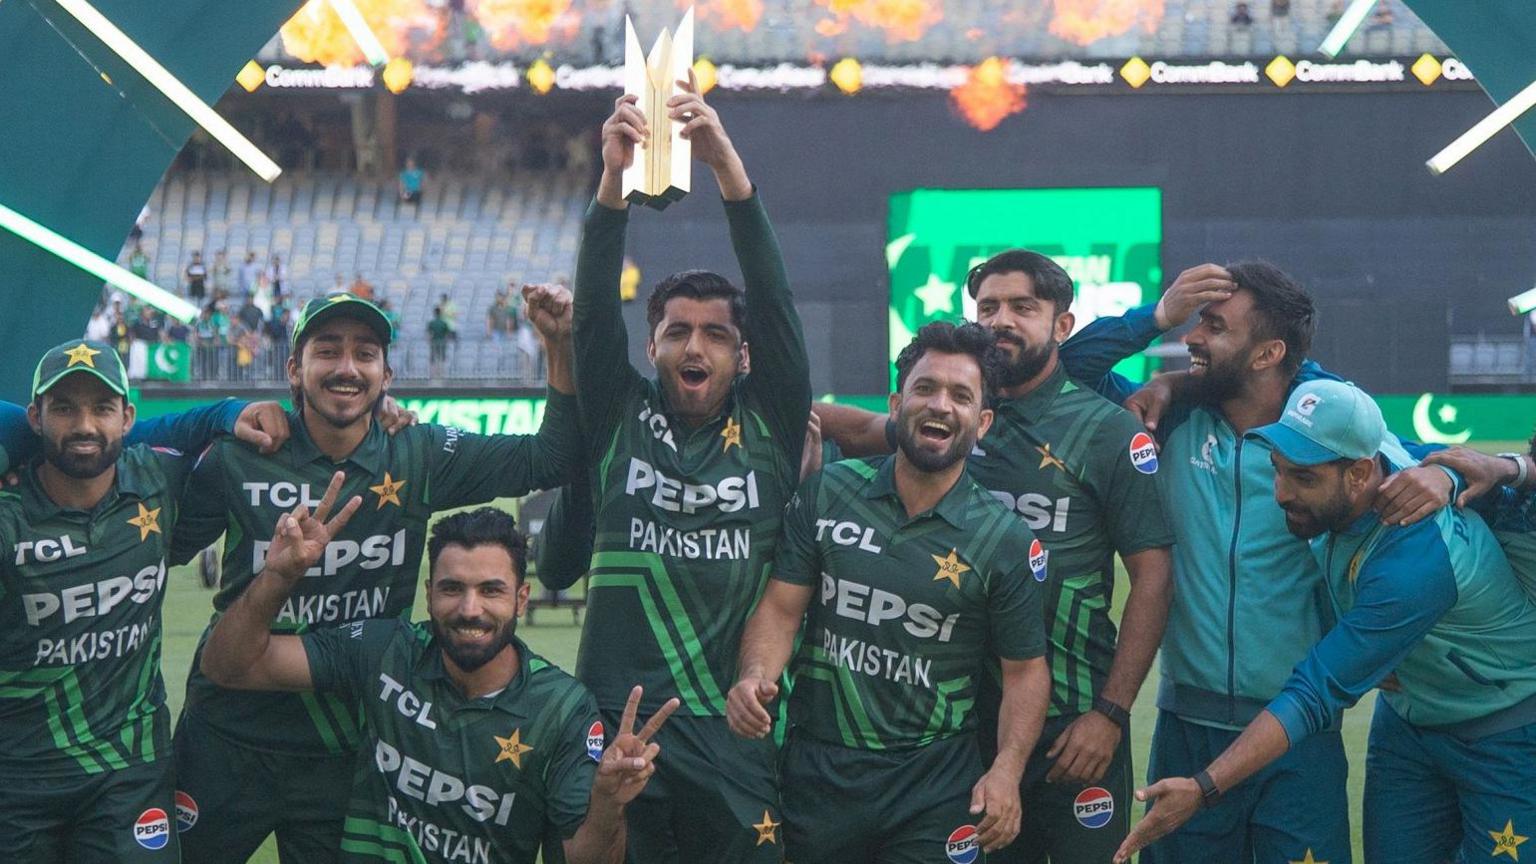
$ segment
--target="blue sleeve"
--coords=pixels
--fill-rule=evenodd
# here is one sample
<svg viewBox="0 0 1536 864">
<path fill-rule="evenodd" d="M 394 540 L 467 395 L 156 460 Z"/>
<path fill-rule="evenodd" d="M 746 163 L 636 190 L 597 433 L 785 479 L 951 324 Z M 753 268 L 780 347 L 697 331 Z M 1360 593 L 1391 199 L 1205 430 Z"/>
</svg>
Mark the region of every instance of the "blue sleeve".
<svg viewBox="0 0 1536 864">
<path fill-rule="evenodd" d="M 200 453 L 218 434 L 232 434 L 239 415 L 249 403 L 227 398 L 217 402 L 175 414 L 169 414 L 135 423 L 125 439 L 125 447 L 140 443 L 177 449 L 185 453 Z"/>
<path fill-rule="evenodd" d="M 1059 358 L 1069 377 L 1084 383 L 1098 382 L 1107 376 L 1118 362 L 1143 350 L 1162 333 L 1155 321 L 1155 303 L 1135 308 L 1118 317 L 1101 317 L 1089 323 L 1059 347 Z"/>
<path fill-rule="evenodd" d="M 1438 520 L 1431 518 L 1407 527 L 1393 529 L 1375 548 L 1356 574 L 1354 604 L 1296 667 L 1280 695 L 1266 709 L 1282 724 L 1292 746 L 1311 734 L 1335 724 L 1343 712 L 1394 670 L 1456 601 L 1457 593 L 1449 552 L 1441 535 Z"/>
<path fill-rule="evenodd" d="M 0 474 L 25 463 L 24 453 L 31 449 L 35 449 L 36 439 L 27 420 L 25 407 L 13 403 L 0 401 Z"/>
</svg>

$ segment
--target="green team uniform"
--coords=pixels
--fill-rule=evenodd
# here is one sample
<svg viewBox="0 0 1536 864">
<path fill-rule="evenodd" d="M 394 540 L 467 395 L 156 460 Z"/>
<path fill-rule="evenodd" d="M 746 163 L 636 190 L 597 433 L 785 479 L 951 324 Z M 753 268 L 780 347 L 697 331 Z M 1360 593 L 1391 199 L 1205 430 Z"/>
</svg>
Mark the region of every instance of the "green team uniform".
<svg viewBox="0 0 1536 864">
<path fill-rule="evenodd" d="M 660 384 L 643 377 L 629 363 L 618 287 L 628 213 L 593 203 L 587 215 L 576 277 L 573 322 L 578 399 L 586 439 L 596 530 L 577 676 L 593 693 L 609 719 L 618 716 L 633 685 L 644 685 L 642 713 L 653 712 L 672 696 L 682 705 L 657 738 L 667 756 L 629 810 L 628 845 L 630 861 L 777 861 L 778 834 L 765 841 L 753 825 L 777 822 L 773 743 L 732 736 L 724 719 L 726 692 L 735 678 L 736 656 L 746 620 L 766 583 L 786 501 L 795 489 L 810 400 L 808 361 L 775 236 L 757 194 L 745 201 L 724 203 L 734 248 L 744 276 L 747 312 L 744 339 L 752 346 L 753 372 L 735 380 L 721 416 L 692 429 L 671 417 Z"/>
<path fill-rule="evenodd" d="M 177 811 L 170 755 L 170 723 L 160 667 L 162 633 L 160 616 L 166 580 L 166 560 L 191 460 L 174 450 L 138 445 L 126 448 L 116 463 L 116 480 L 105 498 L 89 512 L 61 508 L 47 496 L 32 466 L 22 469 L 20 485 L 0 493 L 0 714 L 0 860 L 21 862 L 86 861 L 173 862 L 178 861 Z"/>
<path fill-rule="evenodd" d="M 585 819 L 595 770 L 606 742 L 594 698 L 579 683 L 516 640 L 520 669 L 505 690 L 468 700 L 451 681 L 427 623 L 371 620 L 306 633 L 302 636 L 314 686 L 360 704 L 365 721 L 364 739 L 356 765 L 340 848 L 343 862 L 419 862 L 423 864 L 535 864 L 542 843 L 546 861 L 563 861 L 560 841 L 572 837 Z"/>
<path fill-rule="evenodd" d="M 295 633 L 313 627 L 408 615 L 414 600 L 429 519 L 435 511 L 522 495 L 563 481 L 576 449 L 574 398 L 551 391 L 537 436 L 481 435 L 437 425 L 415 425 L 390 436 L 376 422 L 352 455 L 337 464 L 317 449 L 298 411 L 289 414 L 291 438 L 271 457 L 226 439 L 213 444 L 198 461 L 177 539 L 176 561 L 185 560 L 222 533 L 226 533 L 221 588 L 214 597 L 214 618 L 240 595 L 260 571 L 278 518 L 303 500 L 314 508 L 336 469 L 347 473 L 338 501 L 359 494 L 364 503 L 295 590 L 272 624 L 272 632 Z M 181 839 L 188 862 L 244 860 L 275 830 L 284 861 L 331 861 L 336 853 L 354 754 L 361 740 L 356 704 L 333 693 L 252 692 L 219 688 L 200 674 L 201 642 L 188 677 L 186 700 L 175 738 L 179 789 L 197 803 L 202 817 Z"/>
<path fill-rule="evenodd" d="M 965 472 L 933 509 L 909 518 L 894 485 L 895 456 L 837 462 L 807 480 L 787 511 L 774 579 L 817 589 L 793 666 L 789 738 L 782 765 L 787 861 L 872 862 L 975 861 L 981 853 L 969 807 L 972 788 L 984 771 L 975 737 L 977 685 L 995 659 L 1025 660 L 1046 652 L 1042 611 L 1047 553 L 1029 529 Z"/>
<path fill-rule="evenodd" d="M 1044 617 L 1053 686 L 1045 727 L 1025 774 L 1021 793 L 1025 813 L 1018 841 L 991 856 L 994 861 L 1099 864 L 1110 859 L 1129 829 L 1133 777 L 1128 731 L 1124 734 L 1104 777 L 1098 783 L 1044 782 L 1054 762 L 1045 756 L 1061 732 L 1091 706 L 1108 677 L 1116 649 L 1116 627 L 1110 616 L 1115 575 L 1114 557 L 1172 545 L 1173 536 L 1165 520 L 1157 482 L 1157 454 L 1145 429 L 1125 410 L 1072 381 L 1059 363 L 1055 372 L 1028 395 L 997 401 L 993 426 L 968 459 L 970 475 L 1028 524 L 1049 550 Z M 995 748 L 999 687 L 990 676 L 983 683 L 979 703 L 982 750 L 989 761 Z"/>
</svg>

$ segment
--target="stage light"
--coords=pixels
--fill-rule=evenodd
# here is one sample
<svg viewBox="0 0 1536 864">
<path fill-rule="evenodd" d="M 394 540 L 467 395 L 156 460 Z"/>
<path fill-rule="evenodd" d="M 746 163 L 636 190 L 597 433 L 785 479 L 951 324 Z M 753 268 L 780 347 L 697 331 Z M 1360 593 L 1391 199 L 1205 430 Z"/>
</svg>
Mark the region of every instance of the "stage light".
<svg viewBox="0 0 1536 864">
<path fill-rule="evenodd" d="M 362 51 L 370 65 L 376 67 L 387 63 L 390 59 L 387 51 L 365 20 L 353 0 L 330 0 L 330 4 L 342 21 L 349 33 Z"/>
<path fill-rule="evenodd" d="M 270 159 L 130 38 L 85 0 L 57 0 L 58 4 L 207 132 L 258 175 L 270 183 L 281 173 L 281 169 Z"/>
<path fill-rule="evenodd" d="M 1512 315 L 1520 316 L 1536 309 L 1536 287 L 1507 299 L 1508 307 Z"/>
<path fill-rule="evenodd" d="M 1526 87 L 1463 134 L 1429 160 L 1426 164 L 1432 174 L 1439 175 L 1444 173 L 1502 129 L 1536 104 L 1536 81 Z"/>
<path fill-rule="evenodd" d="M 1353 0 L 1327 35 L 1318 49 L 1331 58 L 1337 57 L 1351 37 L 1353 36 L 1373 7 L 1377 5 L 1378 0 Z"/>
<path fill-rule="evenodd" d="M 198 314 L 198 308 L 188 301 L 136 275 L 4 205 L 0 205 L 0 227 L 52 254 L 184 322 L 191 322 Z"/>
</svg>

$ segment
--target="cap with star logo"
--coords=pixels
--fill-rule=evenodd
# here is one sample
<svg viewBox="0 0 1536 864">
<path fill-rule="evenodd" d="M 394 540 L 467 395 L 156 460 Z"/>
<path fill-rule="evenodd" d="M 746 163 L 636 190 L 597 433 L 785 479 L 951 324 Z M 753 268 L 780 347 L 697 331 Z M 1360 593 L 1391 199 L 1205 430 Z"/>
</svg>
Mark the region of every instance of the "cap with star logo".
<svg viewBox="0 0 1536 864">
<path fill-rule="evenodd" d="M 306 332 L 326 321 L 339 317 L 348 317 L 362 322 L 373 330 L 387 347 L 394 339 L 394 329 L 389 319 L 381 309 L 372 302 L 347 292 L 335 292 L 312 299 L 303 306 L 293 330 L 292 345 L 297 346 Z"/>
<path fill-rule="evenodd" d="M 129 394 L 129 382 L 126 370 L 116 350 L 101 342 L 86 340 L 72 340 L 49 349 L 38 363 L 34 373 L 31 395 L 34 400 L 71 374 L 84 373 L 92 375 L 100 380 L 113 392 L 126 398 Z"/>
</svg>

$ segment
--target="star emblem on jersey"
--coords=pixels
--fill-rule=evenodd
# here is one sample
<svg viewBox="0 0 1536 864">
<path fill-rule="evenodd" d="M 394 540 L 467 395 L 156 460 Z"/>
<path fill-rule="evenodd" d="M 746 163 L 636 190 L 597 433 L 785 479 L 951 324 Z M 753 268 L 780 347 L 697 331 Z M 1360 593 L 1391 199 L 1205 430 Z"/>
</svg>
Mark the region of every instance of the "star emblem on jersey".
<svg viewBox="0 0 1536 864">
<path fill-rule="evenodd" d="M 765 809 L 762 821 L 751 826 L 759 833 L 755 845 L 759 846 L 765 843 L 776 844 L 777 840 L 776 830 L 781 823 L 773 820 L 769 811 Z"/>
<path fill-rule="evenodd" d="M 67 368 L 82 364 L 95 369 L 93 357 L 101 353 L 99 350 L 93 349 L 84 343 L 82 343 L 64 352 L 69 358 Z"/>
<path fill-rule="evenodd" d="M 741 438 L 742 426 L 732 417 L 727 417 L 725 425 L 720 434 L 724 441 L 722 448 L 723 452 L 727 452 L 731 446 L 741 447 Z"/>
<path fill-rule="evenodd" d="M 378 497 L 376 509 L 381 509 L 387 503 L 391 503 L 397 506 L 403 506 L 398 494 L 407 481 L 403 480 L 395 481 L 390 473 L 386 471 L 380 484 L 368 487 L 370 491 L 374 492 Z"/>
<path fill-rule="evenodd" d="M 500 748 L 493 764 L 505 761 L 511 761 L 516 768 L 521 769 L 521 759 L 524 754 L 534 749 L 531 745 L 522 744 L 520 736 L 520 728 L 515 728 L 507 739 L 499 736 L 493 736 Z"/>
<path fill-rule="evenodd" d="M 162 533 L 157 521 L 162 508 L 148 508 L 142 503 L 137 503 L 138 515 L 127 520 L 129 524 L 139 529 L 141 542 L 145 541 L 150 533 Z"/>
<path fill-rule="evenodd" d="M 1507 855 L 1515 861 L 1519 861 L 1518 847 L 1530 838 L 1516 834 L 1513 828 L 1512 820 L 1508 820 L 1502 832 L 1488 831 L 1495 845 L 1490 857 L 1497 857 L 1501 855 Z"/>
<path fill-rule="evenodd" d="M 933 581 L 948 579 L 956 588 L 960 588 L 960 576 L 965 572 L 971 571 L 971 567 L 961 562 L 956 549 L 952 548 L 947 556 L 930 555 L 939 567 Z"/>
<path fill-rule="evenodd" d="M 1319 860 L 1315 858 L 1312 850 L 1308 847 L 1302 860 L 1290 861 L 1289 864 L 1330 864 L 1325 860 Z"/>
<path fill-rule="evenodd" d="M 1048 442 L 1043 445 L 1035 448 L 1042 456 L 1042 459 L 1038 467 L 1043 469 L 1049 466 L 1054 467 L 1064 472 L 1067 470 L 1066 466 L 1056 455 L 1051 452 L 1051 446 Z"/>
</svg>

